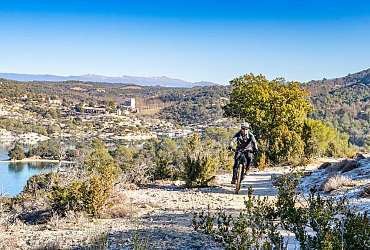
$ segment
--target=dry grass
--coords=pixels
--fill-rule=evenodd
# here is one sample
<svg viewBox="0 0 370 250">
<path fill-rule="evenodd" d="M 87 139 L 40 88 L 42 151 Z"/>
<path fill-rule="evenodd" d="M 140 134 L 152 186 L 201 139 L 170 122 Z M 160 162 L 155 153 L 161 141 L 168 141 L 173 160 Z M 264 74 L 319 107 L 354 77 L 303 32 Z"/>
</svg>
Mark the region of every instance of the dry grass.
<svg viewBox="0 0 370 250">
<path fill-rule="evenodd" d="M 334 190 L 337 190 L 343 187 L 351 187 L 355 185 L 354 181 L 347 177 L 342 175 L 334 175 L 330 177 L 329 176 L 327 180 L 323 182 L 320 189 L 326 192 L 330 192 Z"/>
<path fill-rule="evenodd" d="M 37 250 L 35 249 L 40 250 L 58 250 L 63 249 L 60 240 L 57 239 L 53 241 L 49 241 L 45 243 L 46 244 L 40 246 L 36 248 L 33 249 Z"/>
<path fill-rule="evenodd" d="M 105 218 L 121 218 L 128 217 L 134 214 L 137 210 L 128 200 L 125 194 L 121 191 L 114 191 L 109 199 L 108 198 L 107 204 L 101 216 Z"/>
<path fill-rule="evenodd" d="M 18 249 L 22 249 L 21 246 L 21 245 L 17 236 L 8 236 L 10 237 L 2 238 L 0 241 L 0 249 L 5 250 Z"/>
</svg>

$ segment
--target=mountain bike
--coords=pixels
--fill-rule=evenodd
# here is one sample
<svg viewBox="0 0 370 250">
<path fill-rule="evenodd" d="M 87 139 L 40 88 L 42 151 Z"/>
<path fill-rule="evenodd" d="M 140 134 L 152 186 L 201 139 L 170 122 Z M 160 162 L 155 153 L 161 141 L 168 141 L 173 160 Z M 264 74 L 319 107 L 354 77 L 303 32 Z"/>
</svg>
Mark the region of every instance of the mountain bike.
<svg viewBox="0 0 370 250">
<path fill-rule="evenodd" d="M 241 184 L 242 180 L 249 168 L 249 166 L 247 170 L 247 158 L 246 154 L 248 154 L 248 151 L 242 150 L 244 151 L 239 151 L 238 154 L 237 159 L 239 168 L 238 166 L 238 168 L 236 181 L 235 188 L 235 194 L 238 194 L 241 188 Z"/>
</svg>

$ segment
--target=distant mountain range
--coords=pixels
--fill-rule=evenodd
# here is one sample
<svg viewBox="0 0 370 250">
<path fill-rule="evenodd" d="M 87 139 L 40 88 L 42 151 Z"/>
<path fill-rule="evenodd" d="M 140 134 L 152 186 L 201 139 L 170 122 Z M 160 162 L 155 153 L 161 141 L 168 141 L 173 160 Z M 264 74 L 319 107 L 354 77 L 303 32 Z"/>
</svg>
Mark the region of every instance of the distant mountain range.
<svg viewBox="0 0 370 250">
<path fill-rule="evenodd" d="M 150 77 L 122 76 L 105 76 L 101 75 L 89 74 L 77 76 L 61 76 L 45 74 L 29 74 L 7 73 L 0 73 L 0 78 L 21 81 L 49 81 L 56 82 L 74 80 L 78 81 L 91 82 L 96 82 L 118 84 L 132 84 L 144 86 L 152 86 L 175 87 L 179 87 L 188 88 L 198 86 L 206 86 L 217 85 L 216 83 L 204 81 L 196 82 L 189 82 L 184 80 L 166 77 L 167 76 L 154 77 Z"/>
</svg>

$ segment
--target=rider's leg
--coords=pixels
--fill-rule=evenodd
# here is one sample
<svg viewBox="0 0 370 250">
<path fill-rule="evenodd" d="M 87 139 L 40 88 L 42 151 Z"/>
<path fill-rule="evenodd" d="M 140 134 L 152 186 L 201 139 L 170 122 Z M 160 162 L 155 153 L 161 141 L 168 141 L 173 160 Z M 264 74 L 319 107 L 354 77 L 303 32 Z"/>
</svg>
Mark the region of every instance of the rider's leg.
<svg viewBox="0 0 370 250">
<path fill-rule="evenodd" d="M 253 158 L 253 156 L 252 158 L 249 154 L 246 160 L 246 173 L 250 168 L 250 166 L 252 162 Z"/>
<path fill-rule="evenodd" d="M 243 180 L 245 176 L 246 175 L 248 170 L 249 170 L 251 162 L 252 162 L 252 158 L 247 155 L 245 164 L 243 164 L 242 174 L 241 179 Z"/>
</svg>

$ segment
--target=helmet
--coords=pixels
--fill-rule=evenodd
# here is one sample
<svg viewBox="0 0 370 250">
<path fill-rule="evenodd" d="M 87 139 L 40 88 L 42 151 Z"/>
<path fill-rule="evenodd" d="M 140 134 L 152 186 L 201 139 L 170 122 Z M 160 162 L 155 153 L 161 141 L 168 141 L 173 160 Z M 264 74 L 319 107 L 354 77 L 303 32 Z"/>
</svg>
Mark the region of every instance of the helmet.
<svg viewBox="0 0 370 250">
<path fill-rule="evenodd" d="M 247 122 L 242 122 L 240 127 L 243 129 L 249 129 L 250 128 L 250 124 Z"/>
</svg>

